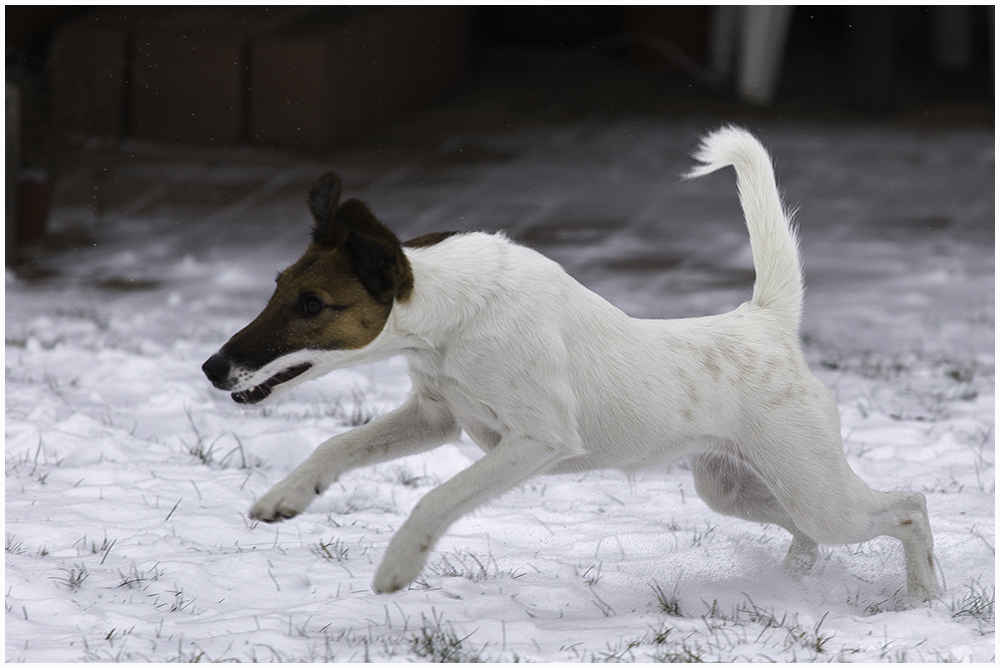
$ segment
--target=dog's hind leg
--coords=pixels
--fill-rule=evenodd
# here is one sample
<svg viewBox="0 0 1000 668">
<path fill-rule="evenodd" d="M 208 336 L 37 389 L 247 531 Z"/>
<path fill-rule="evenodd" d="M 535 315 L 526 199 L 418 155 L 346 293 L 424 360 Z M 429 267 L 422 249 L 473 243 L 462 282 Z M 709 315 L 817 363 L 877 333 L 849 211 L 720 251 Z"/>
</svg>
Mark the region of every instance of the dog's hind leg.
<svg viewBox="0 0 1000 668">
<path fill-rule="evenodd" d="M 853 473 L 845 463 L 843 467 L 820 467 L 816 474 L 800 480 L 798 472 L 776 471 L 774 487 L 798 527 L 816 542 L 831 544 L 863 543 L 882 534 L 898 538 L 903 544 L 909 596 L 915 600 L 928 600 L 936 596 L 939 590 L 934 570 L 933 543 L 923 493 L 884 492 L 872 490 Z"/>
<path fill-rule="evenodd" d="M 719 513 L 755 522 L 775 524 L 784 528 L 792 534 L 792 542 L 783 563 L 784 569 L 794 575 L 804 574 L 812 567 L 818 557 L 818 547 L 816 542 L 798 528 L 782 505 L 747 463 L 727 454 L 712 453 L 698 456 L 692 459 L 691 464 L 696 491 L 709 507 Z"/>
<path fill-rule="evenodd" d="M 756 431 L 763 442 L 742 444 L 740 454 L 746 458 L 801 531 L 818 543 L 835 544 L 861 543 L 881 535 L 893 536 L 903 543 L 909 596 L 915 600 L 927 600 L 937 595 L 939 589 L 934 570 L 933 545 L 924 496 L 920 493 L 882 492 L 873 490 L 858 477 L 849 466 L 843 453 L 836 405 L 828 391 L 816 381 L 813 388 L 803 388 L 803 395 L 812 395 L 813 401 L 797 401 L 794 410 L 774 411 Z"/>
<path fill-rule="evenodd" d="M 394 592 L 408 585 L 420 574 L 429 552 L 446 529 L 459 517 L 487 501 L 500 495 L 536 474 L 546 470 L 559 461 L 580 454 L 578 447 L 549 444 L 526 436 L 507 434 L 493 449 L 470 466 L 428 493 L 417 505 L 390 543 L 373 583 L 374 590 L 381 593 Z"/>
<path fill-rule="evenodd" d="M 402 406 L 369 423 L 325 441 L 299 466 L 254 504 L 250 512 L 251 518 L 267 522 L 279 521 L 302 513 L 313 500 L 344 473 L 353 469 L 432 449 L 460 437 L 460 430 L 451 412 L 443 402 L 415 391 Z"/>
</svg>

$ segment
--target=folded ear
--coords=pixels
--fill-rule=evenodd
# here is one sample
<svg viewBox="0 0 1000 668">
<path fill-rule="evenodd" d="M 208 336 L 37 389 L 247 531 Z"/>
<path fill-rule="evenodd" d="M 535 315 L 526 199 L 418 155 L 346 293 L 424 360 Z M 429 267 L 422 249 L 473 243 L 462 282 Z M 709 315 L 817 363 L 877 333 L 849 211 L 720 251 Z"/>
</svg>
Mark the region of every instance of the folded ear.
<svg viewBox="0 0 1000 668">
<path fill-rule="evenodd" d="M 328 238 L 334 232 L 331 227 L 334 212 L 338 205 L 341 193 L 341 185 L 338 177 L 332 172 L 328 172 L 317 180 L 309 190 L 307 201 L 314 223 L 312 234 L 315 243 L 337 243 L 337 239 Z"/>
<path fill-rule="evenodd" d="M 413 285 L 412 271 L 397 237 L 374 216 L 364 203 L 353 198 L 339 204 L 341 189 L 339 180 L 335 174 L 328 172 L 319 178 L 309 191 L 308 205 L 315 223 L 312 234 L 314 244 L 330 248 L 335 248 L 347 257 L 359 281 L 376 300 L 387 303 L 397 298 L 405 300 L 409 295 Z"/>
<path fill-rule="evenodd" d="M 337 246 L 349 259 L 360 282 L 375 299 L 382 302 L 388 302 L 397 297 L 407 298 L 413 283 L 412 272 L 408 261 L 403 252 L 398 238 L 375 217 L 364 203 L 356 199 L 349 199 L 339 206 L 333 214 L 332 227 L 337 230 L 346 230 Z"/>
</svg>

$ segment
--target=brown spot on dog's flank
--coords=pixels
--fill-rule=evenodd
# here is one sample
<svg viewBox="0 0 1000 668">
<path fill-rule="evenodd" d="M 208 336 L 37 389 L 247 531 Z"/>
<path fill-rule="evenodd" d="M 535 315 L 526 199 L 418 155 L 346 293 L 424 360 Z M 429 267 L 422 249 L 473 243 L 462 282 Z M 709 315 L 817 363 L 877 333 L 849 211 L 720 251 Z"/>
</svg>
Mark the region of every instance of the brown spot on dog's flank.
<svg viewBox="0 0 1000 668">
<path fill-rule="evenodd" d="M 913 520 L 911 519 L 907 519 L 900 522 L 901 526 L 909 526 L 913 524 Z"/>
<path fill-rule="evenodd" d="M 706 348 L 703 352 L 704 356 L 702 363 L 712 376 L 713 380 L 718 381 L 720 378 L 722 370 L 716 357 L 714 350 L 710 348 Z"/>
<path fill-rule="evenodd" d="M 419 236 L 407 241 L 402 244 L 405 248 L 418 249 L 433 246 L 455 235 L 460 234 L 458 231 L 451 231 L 447 232 L 441 232 L 431 233 Z"/>
</svg>

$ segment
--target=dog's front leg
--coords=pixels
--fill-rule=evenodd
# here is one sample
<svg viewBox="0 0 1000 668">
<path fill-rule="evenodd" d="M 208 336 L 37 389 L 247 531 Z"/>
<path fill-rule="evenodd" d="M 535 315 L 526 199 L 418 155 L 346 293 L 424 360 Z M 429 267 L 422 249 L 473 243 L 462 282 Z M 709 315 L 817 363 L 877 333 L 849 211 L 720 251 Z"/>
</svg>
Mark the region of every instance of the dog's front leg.
<svg viewBox="0 0 1000 668">
<path fill-rule="evenodd" d="M 299 466 L 253 505 L 249 517 L 270 523 L 292 517 L 304 511 L 315 498 L 344 473 L 350 470 L 431 449 L 458 438 L 460 430 L 451 412 L 443 402 L 428 397 L 419 393 L 413 394 L 402 406 L 370 423 L 325 441 Z"/>
<path fill-rule="evenodd" d="M 540 442 L 531 438 L 508 435 L 492 450 L 472 465 L 430 492 L 417 504 L 410 516 L 391 541 L 373 584 L 375 591 L 381 593 L 394 592 L 410 584 L 423 569 L 428 553 L 446 529 L 459 517 L 485 502 L 500 495 L 536 474 L 546 470 L 559 461 L 580 454 L 580 449 L 569 446 L 557 446 Z"/>
</svg>

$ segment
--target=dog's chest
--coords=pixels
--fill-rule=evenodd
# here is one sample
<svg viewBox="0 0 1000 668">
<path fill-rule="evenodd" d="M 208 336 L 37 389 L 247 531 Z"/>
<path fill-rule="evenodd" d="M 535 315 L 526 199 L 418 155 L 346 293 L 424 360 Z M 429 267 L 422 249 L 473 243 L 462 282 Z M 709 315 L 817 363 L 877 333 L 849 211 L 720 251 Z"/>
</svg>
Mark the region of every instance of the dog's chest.
<svg viewBox="0 0 1000 668">
<path fill-rule="evenodd" d="M 500 409 L 490 397 L 485 395 L 477 388 L 472 388 L 452 378 L 441 378 L 438 387 L 442 397 L 449 407 L 457 422 L 475 443 L 487 451 L 496 446 L 504 435 L 509 431 L 509 427 L 500 416 Z"/>
<path fill-rule="evenodd" d="M 419 354 L 414 351 L 407 355 L 410 365 L 410 374 L 414 392 L 425 396 L 430 400 L 442 402 L 461 427 L 483 449 L 488 450 L 495 446 L 508 430 L 486 388 L 488 384 L 477 384 L 464 378 L 470 375 L 470 370 L 465 369 L 463 373 L 448 373 L 443 355 L 438 351 L 433 354 Z M 471 371 L 471 378 L 479 377 L 475 371 Z"/>
</svg>

